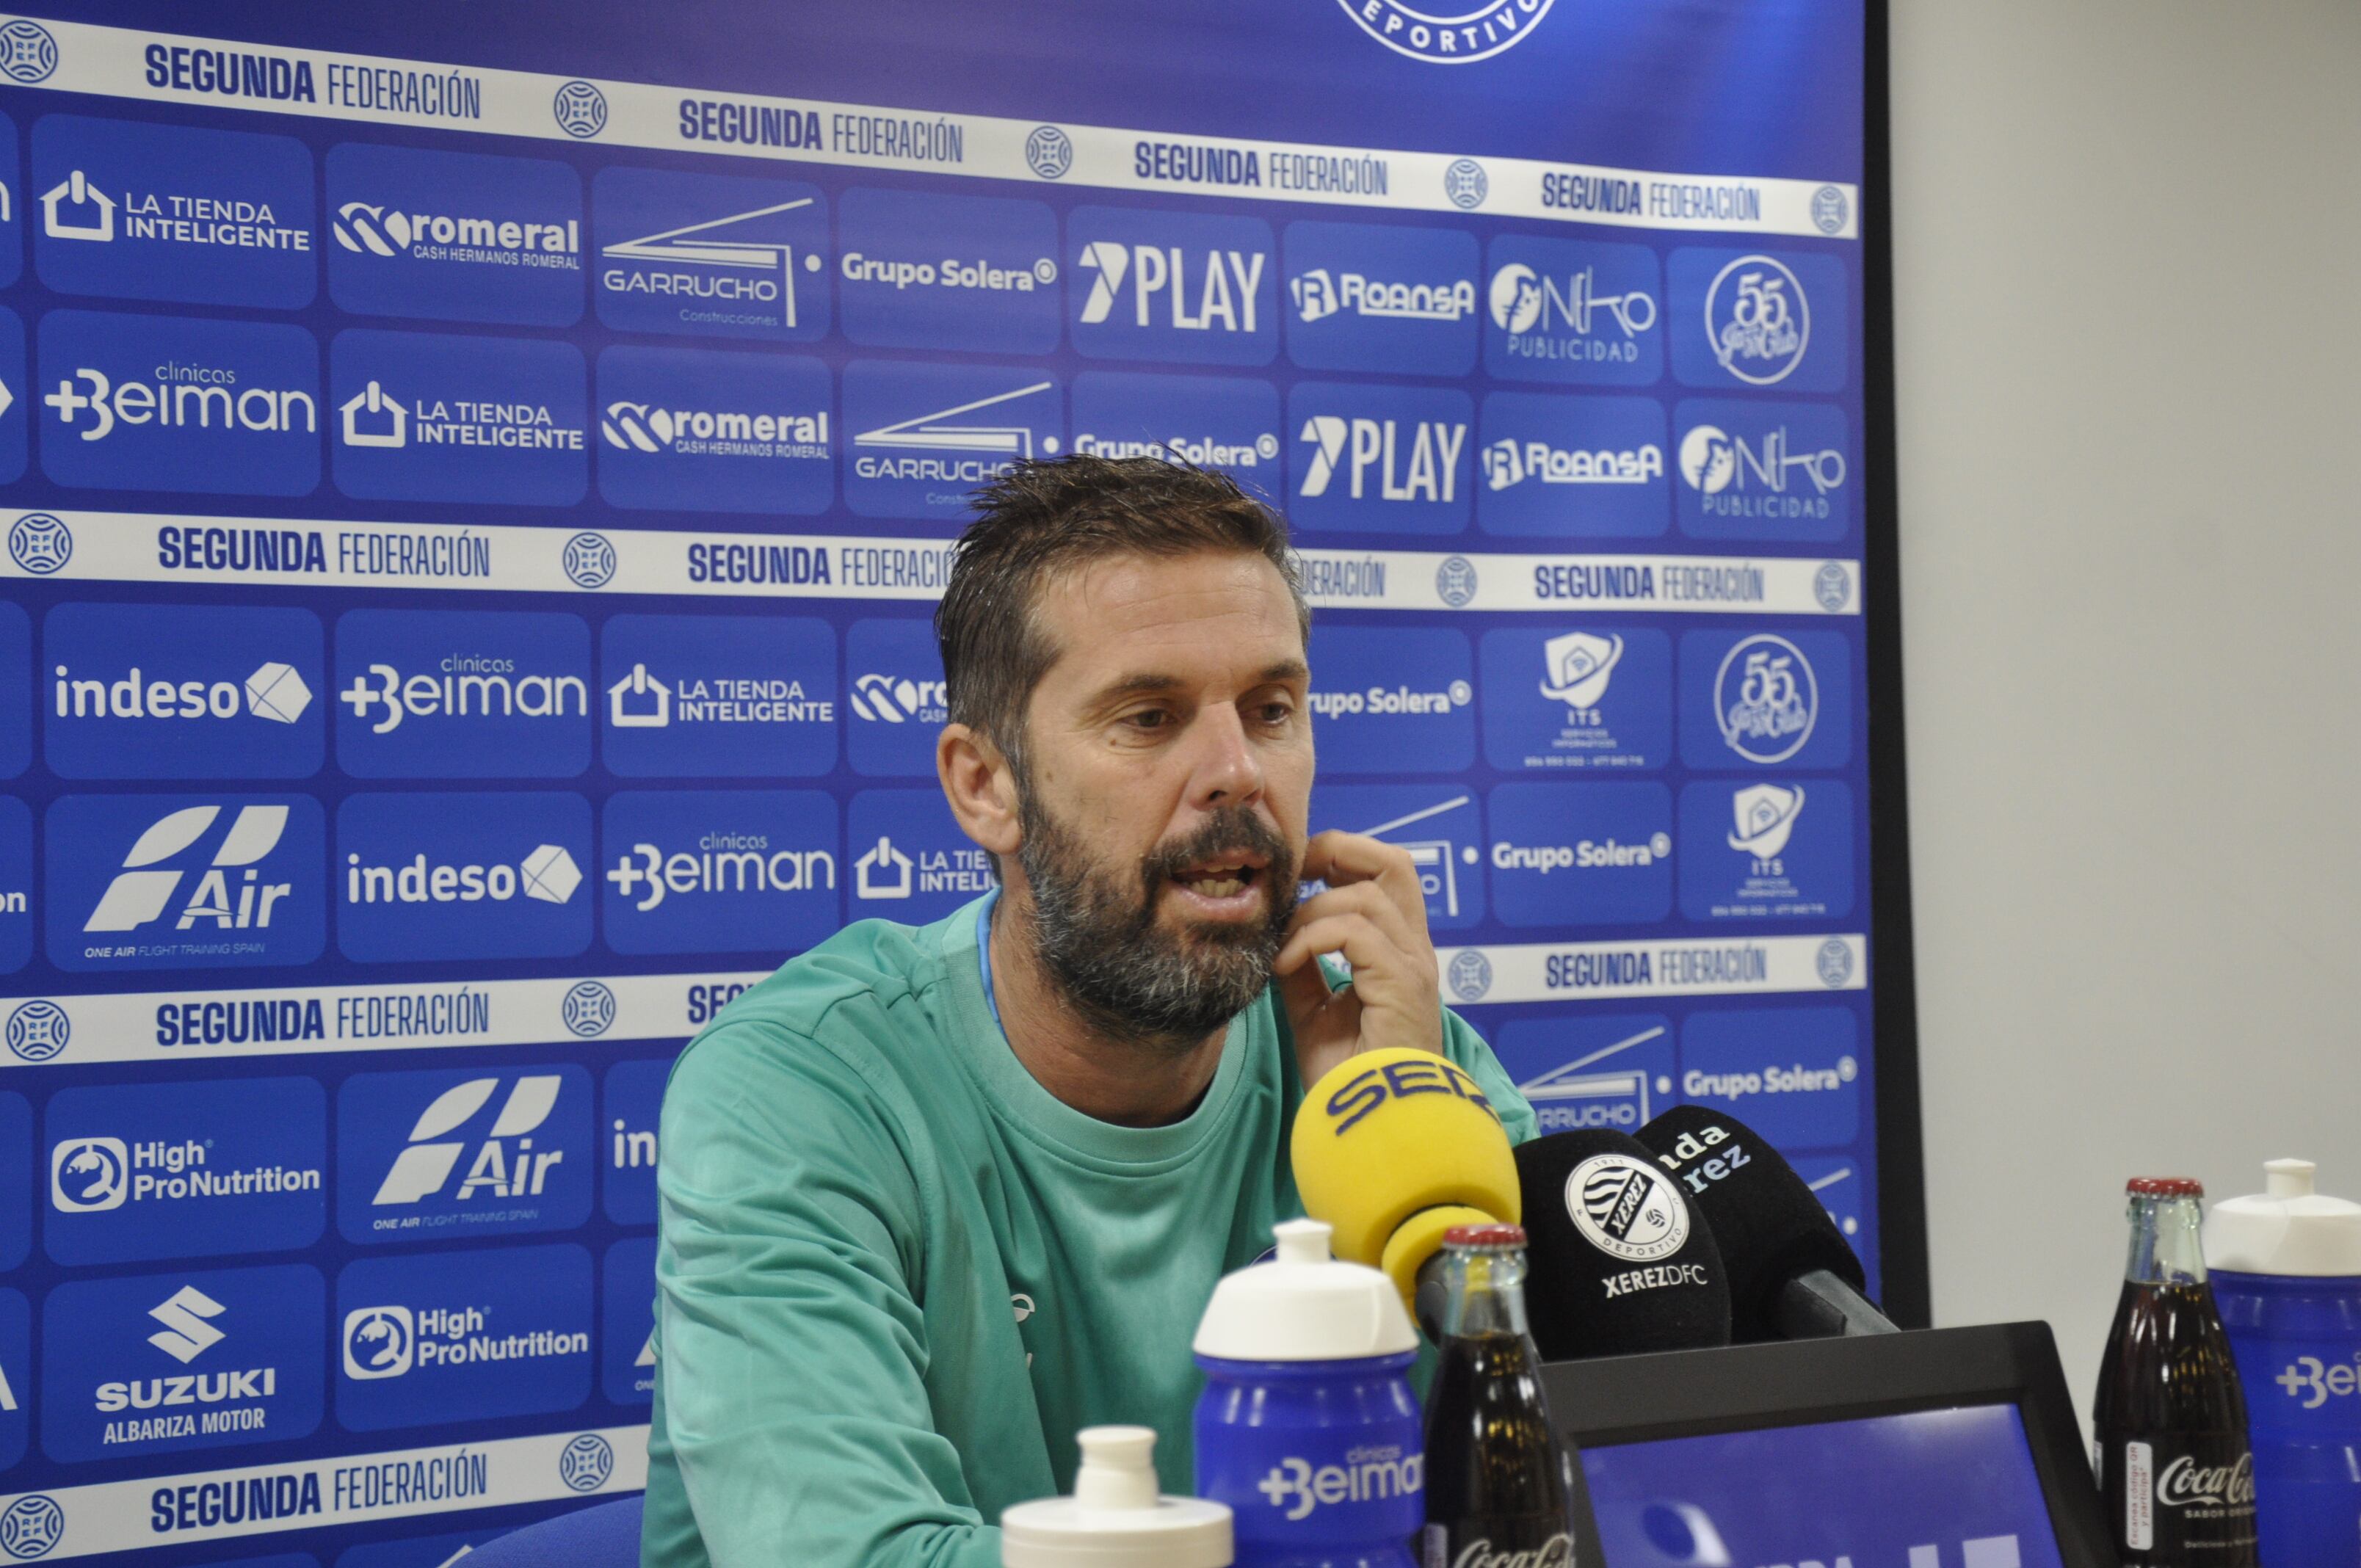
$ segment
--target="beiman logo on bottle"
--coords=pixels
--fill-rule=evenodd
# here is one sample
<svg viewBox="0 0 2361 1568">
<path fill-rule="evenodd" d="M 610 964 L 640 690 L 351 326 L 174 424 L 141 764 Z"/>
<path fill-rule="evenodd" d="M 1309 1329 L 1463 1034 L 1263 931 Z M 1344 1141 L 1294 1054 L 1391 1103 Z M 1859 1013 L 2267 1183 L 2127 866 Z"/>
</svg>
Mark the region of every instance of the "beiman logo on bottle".
<svg viewBox="0 0 2361 1568">
<path fill-rule="evenodd" d="M 1322 1505 L 1369 1502 L 1417 1494 L 1423 1488 L 1423 1453 L 1404 1454 L 1399 1443 L 1356 1445 L 1344 1455 L 1344 1464 L 1313 1464 L 1301 1457 L 1289 1456 L 1279 1459 L 1256 1488 L 1290 1522 L 1304 1519 Z"/>
</svg>

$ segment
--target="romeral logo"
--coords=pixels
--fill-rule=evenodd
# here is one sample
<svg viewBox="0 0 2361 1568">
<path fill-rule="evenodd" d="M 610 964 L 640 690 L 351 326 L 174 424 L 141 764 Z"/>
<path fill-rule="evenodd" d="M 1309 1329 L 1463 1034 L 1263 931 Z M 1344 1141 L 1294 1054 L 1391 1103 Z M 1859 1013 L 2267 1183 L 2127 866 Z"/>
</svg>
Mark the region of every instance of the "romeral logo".
<svg viewBox="0 0 2361 1568">
<path fill-rule="evenodd" d="M 1793 757 L 1809 740 L 1818 715 L 1819 691 L 1812 665 L 1798 648 L 1784 637 L 1764 633 L 1744 639 L 1733 645 L 1719 665 L 1714 685 L 1714 717 L 1726 744 L 1741 756 L 1756 762 L 1776 762 Z"/>
<path fill-rule="evenodd" d="M 42 1447 L 49 1458 L 67 1463 L 124 1458 L 172 1450 L 300 1439 L 314 1430 L 322 1411 L 324 1291 L 318 1270 L 299 1265 L 70 1282 L 53 1290 L 44 1304 Z"/>
<path fill-rule="evenodd" d="M 1454 502 L 1457 498 L 1461 459 L 1468 433 L 1467 422 L 1317 414 L 1304 421 L 1298 438 L 1312 447 L 1298 494 L 1307 499 L 1325 496 L 1341 471 L 1346 479 L 1341 492 L 1355 500 Z"/>
<path fill-rule="evenodd" d="M 531 325 L 571 325 L 582 312 L 583 203 L 579 176 L 562 162 L 348 142 L 333 147 L 325 158 L 328 215 L 327 271 L 331 296 L 351 313 Z"/>
<path fill-rule="evenodd" d="M 434 959 L 572 956 L 588 947 L 591 922 L 588 898 L 577 898 L 589 857 L 588 809 L 578 795 L 520 792 L 493 795 L 355 795 L 339 806 L 339 942 L 346 956 L 364 961 L 410 961 Z"/>
<path fill-rule="evenodd" d="M 607 444 L 619 450 L 645 453 L 827 459 L 829 455 L 829 411 L 747 412 L 702 409 L 671 409 L 620 400 L 606 405 L 600 429 Z"/>
<path fill-rule="evenodd" d="M 937 726 L 948 720 L 947 684 L 939 679 L 919 679 L 872 672 L 854 677 L 849 702 L 857 718 L 874 722 L 898 724 L 907 721 Z"/>
<path fill-rule="evenodd" d="M 1544 485 L 1645 485 L 1664 477 L 1664 453 L 1653 444 L 1619 450 L 1588 450 L 1557 447 L 1544 441 L 1519 441 L 1504 438 L 1488 444 L 1482 453 L 1482 466 L 1488 488 L 1497 492 L 1533 480 Z"/>
<path fill-rule="evenodd" d="M 454 1203 L 540 1196 L 545 1191 L 552 1168 L 566 1160 L 564 1146 L 534 1152 L 532 1134 L 548 1119 L 566 1081 L 564 1074 L 522 1075 L 511 1081 L 487 1131 L 478 1136 L 451 1138 L 489 1105 L 502 1084 L 497 1076 L 467 1080 L 440 1093 L 418 1113 L 404 1145 L 379 1183 L 369 1203 L 378 1208 L 412 1206 L 448 1191 Z M 474 1152 L 455 1187 L 451 1180 L 472 1146 Z"/>
<path fill-rule="evenodd" d="M 612 504 L 654 510 L 697 510 L 817 514 L 834 501 L 835 425 L 829 374 L 821 361 L 807 357 L 617 345 L 601 354 L 598 367 L 602 450 L 598 476 L 600 493 Z"/>
<path fill-rule="evenodd" d="M 1470 279 L 1412 281 L 1375 279 L 1350 270 L 1333 277 L 1327 269 L 1313 269 L 1290 279 L 1289 288 L 1300 320 L 1309 324 L 1342 313 L 1361 317 L 1433 322 L 1456 322 L 1471 317 L 1475 310 L 1475 284 Z"/>
<path fill-rule="evenodd" d="M 339 1095 L 339 1229 L 355 1243 L 422 1241 L 434 1233 L 480 1234 L 566 1228 L 587 1218 L 598 1157 L 591 1142 L 590 1078 L 580 1068 L 565 1066 L 514 1073 L 453 1071 L 360 1075 L 347 1080 Z M 380 1286 L 355 1302 L 362 1305 L 402 1299 L 406 1292 Z"/>
<path fill-rule="evenodd" d="M 52 114 L 35 122 L 30 192 L 39 213 L 33 227 L 37 272 L 48 286 L 62 293 L 291 310 L 309 304 L 315 295 L 313 178 L 311 153 L 290 137 Z"/>
<path fill-rule="evenodd" d="M 343 203 L 336 210 L 331 230 L 338 246 L 349 252 L 388 258 L 407 256 L 411 258 L 577 270 L 580 265 L 581 246 L 579 220 L 553 223 L 522 222 L 495 215 L 458 215 L 436 212 L 407 212 L 357 200 Z"/>
</svg>

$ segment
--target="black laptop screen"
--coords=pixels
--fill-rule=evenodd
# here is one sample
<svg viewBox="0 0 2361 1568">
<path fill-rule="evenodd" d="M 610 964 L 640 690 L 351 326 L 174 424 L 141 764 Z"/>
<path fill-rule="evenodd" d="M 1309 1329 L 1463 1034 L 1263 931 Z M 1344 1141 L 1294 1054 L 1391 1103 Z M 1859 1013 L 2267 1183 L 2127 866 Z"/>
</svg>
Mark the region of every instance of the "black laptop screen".
<svg viewBox="0 0 2361 1568">
<path fill-rule="evenodd" d="M 1850 1568 L 2063 1568 L 2020 1413 L 2014 1404 L 1990 1404 L 1586 1448 L 1581 1456 L 1609 1568 L 1757 1568 L 1763 1564 L 1850 1563 Z"/>
</svg>

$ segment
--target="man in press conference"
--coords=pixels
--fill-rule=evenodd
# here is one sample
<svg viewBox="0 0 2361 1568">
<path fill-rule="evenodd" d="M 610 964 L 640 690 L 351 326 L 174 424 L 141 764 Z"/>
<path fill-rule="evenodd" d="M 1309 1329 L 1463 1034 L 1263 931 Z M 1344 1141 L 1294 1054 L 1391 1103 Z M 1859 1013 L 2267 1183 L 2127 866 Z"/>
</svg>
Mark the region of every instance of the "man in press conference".
<svg viewBox="0 0 2361 1568">
<path fill-rule="evenodd" d="M 731 1003 L 684 1052 L 666 1087 L 661 1130 L 656 1379 L 642 1558 L 649 1568 L 993 1568 L 1004 1508 L 1071 1487 L 1078 1429 L 1108 1421 L 1152 1425 L 1165 1491 L 1191 1490 L 1191 1333 L 1218 1277 L 1267 1252 L 1273 1223 L 1301 1212 L 1285 1151 L 1302 1088 L 1354 1053 L 1391 1046 L 1440 1051 L 1477 1079 L 1516 1141 L 1533 1135 L 1533 1115 L 1480 1037 L 1442 1004 L 1422 892 L 1406 851 L 1356 834 L 1306 835 L 1314 766 L 1305 608 L 1279 520 L 1224 477 L 1155 460 L 1078 456 L 1023 465 L 983 492 L 936 619 L 950 710 L 938 744 L 939 778 L 961 828 L 994 859 L 998 890 L 928 927 L 864 920 L 799 957 Z"/>
</svg>

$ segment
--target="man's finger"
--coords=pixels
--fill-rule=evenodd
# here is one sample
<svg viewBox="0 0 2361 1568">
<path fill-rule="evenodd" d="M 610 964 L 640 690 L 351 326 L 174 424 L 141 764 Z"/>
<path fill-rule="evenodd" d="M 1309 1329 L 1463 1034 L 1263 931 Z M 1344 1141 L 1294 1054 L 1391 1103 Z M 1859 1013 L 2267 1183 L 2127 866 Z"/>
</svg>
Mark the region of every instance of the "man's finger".
<svg viewBox="0 0 2361 1568">
<path fill-rule="evenodd" d="M 1356 912 L 1321 917 L 1300 927 L 1282 948 L 1273 966 L 1283 976 L 1300 966 L 1306 970 L 1316 968 L 1317 954 L 1340 952 L 1353 967 L 1355 988 L 1366 1002 L 1409 1003 L 1422 979 L 1413 959 L 1386 938 L 1372 921 Z"/>
<path fill-rule="evenodd" d="M 1290 932 L 1313 921 L 1334 915 L 1357 913 L 1370 918 L 1389 939 L 1407 953 L 1428 942 L 1423 927 L 1413 927 L 1393 898 L 1375 883 L 1356 883 L 1340 886 L 1333 885 L 1299 905 L 1290 923 Z"/>
<path fill-rule="evenodd" d="M 1425 901 L 1416 868 L 1406 849 L 1367 836 L 1331 830 L 1313 837 L 1308 843 L 1301 872 L 1303 879 L 1324 881 L 1334 886 L 1371 882 L 1381 888 L 1411 922 L 1414 929 L 1423 933 L 1427 927 Z"/>
</svg>

